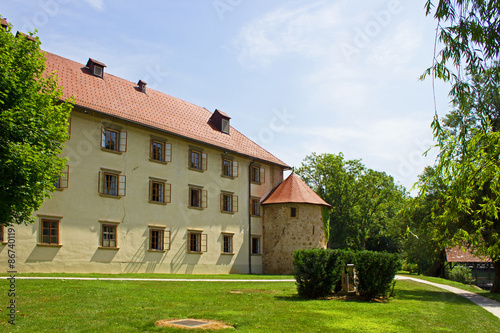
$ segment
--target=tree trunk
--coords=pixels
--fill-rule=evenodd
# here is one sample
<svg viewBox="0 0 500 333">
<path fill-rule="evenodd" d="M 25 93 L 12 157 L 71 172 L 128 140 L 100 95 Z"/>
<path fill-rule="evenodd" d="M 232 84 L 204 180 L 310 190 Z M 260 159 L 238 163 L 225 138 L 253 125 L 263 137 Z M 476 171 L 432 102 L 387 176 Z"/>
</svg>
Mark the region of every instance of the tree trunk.
<svg viewBox="0 0 500 333">
<path fill-rule="evenodd" d="M 495 260 L 497 261 L 493 261 L 494 270 L 495 274 L 494 276 L 493 283 L 491 290 L 492 293 L 500 293 L 500 260 Z"/>
</svg>

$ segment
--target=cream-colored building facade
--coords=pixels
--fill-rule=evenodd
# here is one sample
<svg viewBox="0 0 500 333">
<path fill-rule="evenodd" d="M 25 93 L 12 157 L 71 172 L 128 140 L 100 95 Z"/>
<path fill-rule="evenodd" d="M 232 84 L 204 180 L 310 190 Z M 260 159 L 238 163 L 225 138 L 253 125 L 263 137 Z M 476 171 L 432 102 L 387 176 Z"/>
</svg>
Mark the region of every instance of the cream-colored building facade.
<svg viewBox="0 0 500 333">
<path fill-rule="evenodd" d="M 20 273 L 36 272 L 95 273 L 183 273 L 204 274 L 257 273 L 290 274 L 292 251 L 302 248 L 325 247 L 325 238 L 321 231 L 321 207 L 329 206 L 294 174 L 283 182 L 283 173 L 289 166 L 243 135 L 230 125 L 230 117 L 219 109 L 213 112 L 149 88 L 142 79 L 136 84 L 107 73 L 105 64 L 90 58 L 86 65 L 47 52 L 47 73 L 56 72 L 64 92 L 63 99 L 72 98 L 75 105 L 68 124 L 69 138 L 63 151 L 67 167 L 55 182 L 57 189 L 34 214 L 35 224 L 15 226 L 16 270 Z M 8 272 L 6 234 L 3 228 L 0 250 L 0 267 Z M 302 218 L 287 214 L 298 208 Z M 280 238 L 281 230 L 286 230 L 288 236 Z"/>
<path fill-rule="evenodd" d="M 289 167 L 230 126 L 230 117 L 217 110 L 212 112 L 150 89 L 141 80 L 137 85 L 105 73 L 105 65 L 90 58 L 87 66 L 47 53 L 48 70 L 56 70 L 64 90 L 64 98 L 74 95 L 75 105 L 70 118 L 70 136 L 62 153 L 67 159 L 67 168 L 57 182 L 58 188 L 35 214 L 36 224 L 16 226 L 17 272 L 89 272 L 112 273 L 137 272 L 173 273 L 262 273 L 262 228 L 260 200 L 282 181 L 283 171 Z M 4 245 L 0 250 L 1 263 L 6 265 L 7 250 Z"/>
</svg>

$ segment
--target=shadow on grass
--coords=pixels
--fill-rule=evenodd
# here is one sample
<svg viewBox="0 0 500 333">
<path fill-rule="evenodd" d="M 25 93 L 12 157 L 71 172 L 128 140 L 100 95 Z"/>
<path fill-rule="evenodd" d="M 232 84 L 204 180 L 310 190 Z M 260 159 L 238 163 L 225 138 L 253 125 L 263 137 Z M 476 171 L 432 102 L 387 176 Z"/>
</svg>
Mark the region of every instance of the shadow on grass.
<svg viewBox="0 0 500 333">
<path fill-rule="evenodd" d="M 395 298 L 399 300 L 410 300 L 422 302 L 432 302 L 455 303 L 470 303 L 467 299 L 461 296 L 455 294 L 451 292 L 443 291 L 429 291 L 419 290 L 421 291 L 413 290 L 398 290 Z"/>
</svg>

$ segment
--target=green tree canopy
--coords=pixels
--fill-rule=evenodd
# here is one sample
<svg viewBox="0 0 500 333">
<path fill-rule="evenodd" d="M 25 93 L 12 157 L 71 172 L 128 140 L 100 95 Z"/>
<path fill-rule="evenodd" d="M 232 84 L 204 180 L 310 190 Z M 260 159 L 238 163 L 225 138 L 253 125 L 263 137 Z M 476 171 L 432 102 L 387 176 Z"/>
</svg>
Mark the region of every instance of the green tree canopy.
<svg viewBox="0 0 500 333">
<path fill-rule="evenodd" d="M 500 203 L 500 165 L 499 99 L 500 89 L 499 80 L 500 30 L 500 0 L 439 0 L 436 8 L 431 0 L 426 3 L 426 15 L 433 13 L 438 23 L 438 39 L 445 46 L 436 56 L 435 61 L 425 74 L 451 82 L 450 98 L 454 106 L 453 112 L 441 120 L 436 113 L 432 126 L 439 150 L 438 161 L 434 177 L 441 178 L 447 188 L 443 201 L 443 213 L 437 217 L 449 237 L 449 243 L 468 246 L 474 253 L 491 257 L 495 268 L 495 280 L 491 292 L 500 292 L 500 223 L 499 219 Z M 426 190 L 425 181 L 422 190 Z"/>
<path fill-rule="evenodd" d="M 404 201 L 405 195 L 404 188 L 395 184 L 393 178 L 382 172 L 375 171 L 367 168 L 358 160 L 345 160 L 343 154 L 324 154 L 318 155 L 314 153 L 305 158 L 297 173 L 320 197 L 332 206 L 329 222 L 330 227 L 329 242 L 329 248 L 348 248 L 356 250 L 382 250 L 394 252 L 398 250 L 398 236 L 396 232 L 397 213 Z"/>
<path fill-rule="evenodd" d="M 45 56 L 40 49 L 40 42 L 38 38 L 21 34 L 13 35 L 10 26 L 6 29 L 0 28 L 0 220 L 0 224 L 25 223 L 33 221 L 32 212 L 37 210 L 54 189 L 54 181 L 64 166 L 64 160 L 58 156 L 61 152 L 63 143 L 68 138 L 67 123 L 72 106 L 69 102 L 61 102 L 62 90 L 58 88 L 55 74 L 45 75 Z"/>
</svg>

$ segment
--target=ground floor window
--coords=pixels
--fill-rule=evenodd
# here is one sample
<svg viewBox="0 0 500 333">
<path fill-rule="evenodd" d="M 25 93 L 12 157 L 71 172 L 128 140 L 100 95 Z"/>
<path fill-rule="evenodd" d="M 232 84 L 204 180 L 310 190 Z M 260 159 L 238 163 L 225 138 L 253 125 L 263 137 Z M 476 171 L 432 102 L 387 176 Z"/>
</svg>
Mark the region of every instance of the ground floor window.
<svg viewBox="0 0 500 333">
<path fill-rule="evenodd" d="M 189 231 L 187 237 L 188 248 L 188 252 L 197 253 L 207 252 L 207 235 L 202 233 L 201 231 Z"/>
<path fill-rule="evenodd" d="M 261 254 L 261 240 L 260 236 L 252 236 L 252 241 L 251 254 L 252 254 L 256 255 Z"/>
<path fill-rule="evenodd" d="M 109 225 L 103 224 L 102 227 L 102 239 L 101 246 L 103 247 L 112 248 L 116 248 L 117 246 L 117 226 L 115 225 Z"/>
<path fill-rule="evenodd" d="M 231 234 L 224 234 L 222 235 L 223 239 L 223 244 L 222 253 L 227 254 L 232 254 L 233 252 L 233 235 Z"/>
<path fill-rule="evenodd" d="M 58 245 L 59 243 L 59 220 L 42 219 L 41 222 L 41 241 L 40 239 L 41 244 Z"/>
</svg>

